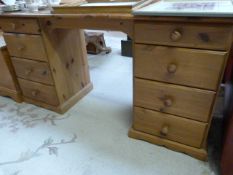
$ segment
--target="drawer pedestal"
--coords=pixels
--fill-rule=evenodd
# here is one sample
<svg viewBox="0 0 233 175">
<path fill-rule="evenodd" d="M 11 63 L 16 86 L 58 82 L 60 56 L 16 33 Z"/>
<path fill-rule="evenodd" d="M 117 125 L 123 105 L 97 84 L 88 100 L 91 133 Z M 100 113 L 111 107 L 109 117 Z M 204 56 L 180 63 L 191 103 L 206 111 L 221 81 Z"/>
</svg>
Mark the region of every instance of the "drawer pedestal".
<svg viewBox="0 0 233 175">
<path fill-rule="evenodd" d="M 164 146 L 170 149 L 185 153 L 202 160 L 207 160 L 206 142 L 211 121 L 216 97 L 218 93 L 225 66 L 230 50 L 231 45 L 232 27 L 228 26 L 214 26 L 210 24 L 179 23 L 159 22 L 143 22 L 139 20 L 135 22 L 134 29 L 135 33 L 134 44 L 134 98 L 133 123 L 132 127 L 129 131 L 129 137 L 147 141 L 155 144 Z"/>
<path fill-rule="evenodd" d="M 0 20 L 0 27 L 4 32 L 4 36 L 19 83 L 23 96 L 24 101 L 55 111 L 59 113 L 63 113 L 73 106 L 73 105 L 90 91 L 92 90 L 92 84 L 90 80 L 86 54 L 86 49 L 84 35 L 83 31 L 78 29 L 55 29 L 51 30 L 41 24 L 38 18 L 25 18 L 2 17 Z"/>
</svg>

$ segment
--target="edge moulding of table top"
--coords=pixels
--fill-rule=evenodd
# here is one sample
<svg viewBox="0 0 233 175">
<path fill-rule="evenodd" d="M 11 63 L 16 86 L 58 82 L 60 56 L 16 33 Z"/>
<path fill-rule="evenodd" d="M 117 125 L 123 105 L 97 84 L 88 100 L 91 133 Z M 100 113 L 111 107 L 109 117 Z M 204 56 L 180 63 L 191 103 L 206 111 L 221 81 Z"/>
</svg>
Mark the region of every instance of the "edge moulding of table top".
<svg viewBox="0 0 233 175">
<path fill-rule="evenodd" d="M 40 64 L 38 64 L 38 58 L 29 56 L 29 61 L 13 50 L 9 49 L 15 65 L 20 65 L 19 61 L 40 67 L 49 68 L 48 72 L 44 75 L 42 70 L 43 76 L 50 76 L 53 81 L 46 85 L 54 94 L 57 98 L 57 107 L 33 100 L 29 100 L 28 95 L 36 100 L 38 93 L 26 89 L 25 96 L 25 101 L 51 109 L 60 112 L 64 112 L 92 89 L 92 85 L 90 80 L 82 29 L 94 29 L 123 31 L 133 39 L 134 56 L 133 61 L 133 123 L 132 127 L 129 131 L 129 137 L 144 140 L 155 144 L 162 145 L 170 149 L 185 153 L 201 160 L 207 160 L 206 143 L 215 103 L 226 64 L 231 52 L 232 38 L 232 20 L 225 18 L 216 18 L 158 17 L 144 17 L 128 15 L 87 14 L 83 15 L 34 15 L 30 16 L 8 15 L 0 15 L 0 25 L 4 32 L 8 48 L 11 47 L 12 39 L 18 41 L 19 38 L 41 38 L 42 44 L 45 49 L 46 59 L 40 60 Z M 24 28 L 30 24 L 29 20 L 34 20 L 39 27 L 33 28 L 33 33 L 31 30 L 24 32 L 18 27 L 13 29 L 11 24 L 6 25 L 3 20 L 7 18 L 7 23 L 15 20 L 17 25 Z M 45 85 L 38 82 L 32 82 L 34 79 L 27 75 L 28 80 L 23 80 L 18 72 L 18 78 L 20 81 L 20 86 L 24 88 L 30 85 L 34 88 Z M 74 43 L 70 49 L 69 43 Z M 20 20 L 25 25 L 20 25 Z M 75 75 L 81 75 L 78 79 Z M 38 79 L 38 81 L 44 81 L 44 79 Z M 17 33 L 12 36 L 12 32 Z M 28 23 L 24 22 L 28 19 Z M 76 35 L 78 39 L 74 39 Z"/>
</svg>

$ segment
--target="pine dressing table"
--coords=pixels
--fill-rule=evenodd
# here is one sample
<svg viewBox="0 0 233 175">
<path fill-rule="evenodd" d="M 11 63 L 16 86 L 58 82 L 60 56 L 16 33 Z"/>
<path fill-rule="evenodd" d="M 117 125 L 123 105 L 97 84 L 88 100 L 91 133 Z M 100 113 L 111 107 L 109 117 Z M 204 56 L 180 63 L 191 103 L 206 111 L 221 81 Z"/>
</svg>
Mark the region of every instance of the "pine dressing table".
<svg viewBox="0 0 233 175">
<path fill-rule="evenodd" d="M 4 36 L 22 93 L 24 101 L 58 112 L 63 113 L 89 92 L 93 88 L 90 78 L 84 41 L 83 29 L 115 30 L 124 32 L 134 40 L 133 50 L 133 122 L 132 127 L 129 131 L 129 137 L 144 140 L 155 144 L 162 145 L 170 149 L 185 153 L 202 160 L 207 159 L 206 142 L 217 95 L 226 64 L 231 55 L 233 22 L 230 18 L 166 17 L 147 17 L 122 14 L 84 14 L 56 15 L 44 12 L 36 14 L 30 14 L 18 13 L 4 14 L 0 16 L 0 27 L 4 32 Z"/>
</svg>

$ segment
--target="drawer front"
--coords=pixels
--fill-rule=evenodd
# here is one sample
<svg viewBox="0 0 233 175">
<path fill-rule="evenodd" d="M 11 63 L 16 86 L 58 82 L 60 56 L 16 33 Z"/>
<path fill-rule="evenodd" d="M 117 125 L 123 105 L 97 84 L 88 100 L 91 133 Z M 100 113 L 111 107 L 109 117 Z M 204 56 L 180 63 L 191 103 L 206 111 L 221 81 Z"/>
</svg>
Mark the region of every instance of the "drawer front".
<svg viewBox="0 0 233 175">
<path fill-rule="evenodd" d="M 182 24 L 178 23 L 177 24 L 173 23 L 162 24 L 142 23 L 135 23 L 135 39 L 136 43 L 140 43 L 159 44 L 164 45 L 179 46 L 195 48 L 202 48 L 211 49 L 226 50 L 230 44 L 231 41 L 232 29 L 231 27 L 219 26 L 218 27 L 214 26 L 209 26 L 205 25 L 205 26 L 187 24 L 187 25 Z"/>
<path fill-rule="evenodd" d="M 16 72 L 17 77 L 25 79 L 34 81 L 51 85 L 54 85 L 53 80 L 48 64 L 43 62 L 35 61 L 19 58 L 12 57 L 12 61 Z"/>
<path fill-rule="evenodd" d="M 171 47 L 167 47 L 147 45 L 143 45 L 135 44 L 135 76 L 143 78 L 178 84 L 196 87 L 213 90 L 217 89 L 222 70 L 226 56 L 226 52 L 211 51 L 192 49 L 187 49 Z"/>
<path fill-rule="evenodd" d="M 212 106 L 214 100 L 215 92 L 211 91 L 197 89 L 174 85 L 145 80 L 134 78 L 134 105 L 141 107 L 144 107 L 149 109 L 153 109 L 158 111 L 176 115 L 200 121 L 207 122 L 209 118 Z"/>
<path fill-rule="evenodd" d="M 45 50 L 41 36 L 37 35 L 33 35 L 15 34 L 4 34 L 4 37 L 7 44 L 8 50 L 11 56 L 18 57 L 26 58 L 30 59 L 43 61 L 47 61 L 47 58 Z"/>
<path fill-rule="evenodd" d="M 207 124 L 205 123 L 195 121 L 178 117 L 175 116 L 154 111 L 136 107 L 134 107 L 134 117 L 133 126 L 135 130 L 141 131 L 150 134 L 154 135 L 170 140 L 174 141 L 191 146 L 199 148 L 201 147 L 203 138 L 206 130 Z"/>
<path fill-rule="evenodd" d="M 59 104 L 55 88 L 53 86 L 49 86 L 34 82 L 18 78 L 19 84 L 24 96 L 31 99 L 43 102 L 47 104 L 54 105 L 52 106 L 56 106 Z"/>
<path fill-rule="evenodd" d="M 14 18 L 1 18 L 0 21 L 0 29 L 4 31 L 5 32 L 22 33 L 34 34 L 38 34 L 40 33 L 40 29 L 36 19 Z"/>
</svg>

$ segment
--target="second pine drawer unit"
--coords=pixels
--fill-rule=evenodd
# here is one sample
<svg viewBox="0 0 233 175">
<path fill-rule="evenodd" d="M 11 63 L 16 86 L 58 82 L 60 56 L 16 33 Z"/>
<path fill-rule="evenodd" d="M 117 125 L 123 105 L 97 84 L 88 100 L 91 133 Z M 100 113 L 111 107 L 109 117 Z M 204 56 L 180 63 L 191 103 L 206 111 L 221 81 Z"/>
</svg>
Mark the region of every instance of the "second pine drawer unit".
<svg viewBox="0 0 233 175">
<path fill-rule="evenodd" d="M 172 23 L 149 23 L 137 22 L 135 25 L 135 42 L 138 43 L 155 44 L 159 45 L 176 46 L 182 47 L 197 48 L 215 50 L 227 50 L 228 46 L 231 41 L 231 30 L 232 30 L 231 26 L 218 26 L 217 28 L 215 24 L 214 26 L 208 25 L 196 25 L 192 24 Z"/>
<path fill-rule="evenodd" d="M 83 30 L 77 29 L 66 29 L 50 30 L 51 25 L 47 26 L 47 18 L 40 18 L 27 16 L 21 17 L 7 16 L 0 16 L 0 29 L 3 30 L 5 39 L 15 70 L 23 95 L 24 101 L 55 111 L 59 113 L 64 113 L 89 92 L 92 90 L 92 85 L 89 74 L 87 58 L 86 57 L 86 52 L 85 39 Z"/>
<path fill-rule="evenodd" d="M 39 105 L 47 107 L 52 109 L 59 105 L 59 101 L 56 90 L 55 85 L 50 68 L 48 61 L 46 52 L 45 47 L 42 36 L 40 35 L 40 31 L 38 22 L 34 19 L 17 20 L 13 18 L 9 18 L 8 20 L 3 19 L 0 23 L 0 25 L 4 31 L 8 31 L 4 35 L 11 58 L 18 80 L 21 89 L 23 94 L 24 100 Z"/>
</svg>

